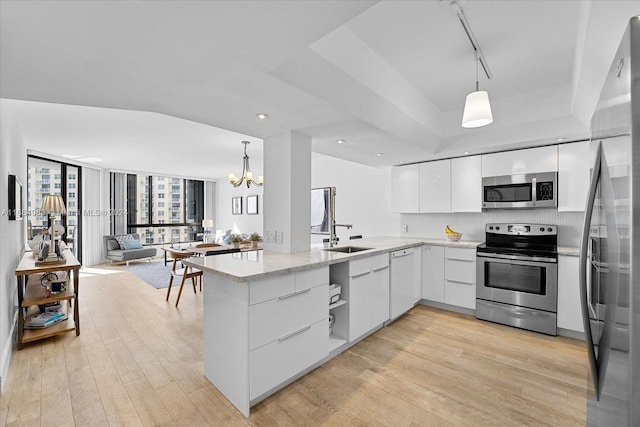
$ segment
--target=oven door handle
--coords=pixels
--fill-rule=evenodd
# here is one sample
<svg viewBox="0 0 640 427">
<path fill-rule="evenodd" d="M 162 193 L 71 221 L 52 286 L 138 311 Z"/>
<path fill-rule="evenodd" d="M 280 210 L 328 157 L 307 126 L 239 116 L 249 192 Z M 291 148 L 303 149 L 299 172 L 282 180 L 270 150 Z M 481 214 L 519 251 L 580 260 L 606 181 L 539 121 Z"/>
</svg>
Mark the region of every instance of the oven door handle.
<svg viewBox="0 0 640 427">
<path fill-rule="evenodd" d="M 476 257 L 490 258 L 494 258 L 510 260 L 527 261 L 533 262 L 552 263 L 557 263 L 557 259 L 552 258 L 529 256 L 510 255 L 504 254 L 497 254 L 491 253 L 491 254 L 479 252 Z"/>
<path fill-rule="evenodd" d="M 590 285 L 587 281 L 587 268 L 590 263 L 588 256 L 588 245 L 590 237 L 590 227 L 595 203 L 596 191 L 601 172 L 602 143 L 598 142 L 594 167 L 592 173 L 585 211 L 580 250 L 579 273 L 580 297 L 585 338 L 587 342 L 587 349 L 596 398 L 599 401 L 600 389 L 598 368 L 593 341 L 590 318 L 590 301 L 588 301 L 588 288 Z"/>
</svg>

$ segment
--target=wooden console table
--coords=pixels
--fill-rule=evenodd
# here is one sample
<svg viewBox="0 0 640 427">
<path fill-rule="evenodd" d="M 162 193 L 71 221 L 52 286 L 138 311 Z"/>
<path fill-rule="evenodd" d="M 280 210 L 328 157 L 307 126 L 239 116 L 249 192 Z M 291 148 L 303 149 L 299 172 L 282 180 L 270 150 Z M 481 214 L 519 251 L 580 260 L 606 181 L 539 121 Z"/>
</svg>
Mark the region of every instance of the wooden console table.
<svg viewBox="0 0 640 427">
<path fill-rule="evenodd" d="M 80 263 L 70 251 L 66 249 L 63 253 L 66 263 L 49 265 L 36 265 L 36 259 L 30 251 L 24 254 L 15 272 L 17 279 L 19 306 L 17 344 L 18 350 L 22 349 L 25 343 L 34 341 L 69 332 L 75 330 L 76 336 L 80 335 L 80 325 L 78 301 Z M 25 329 L 25 325 L 32 316 L 39 313 L 38 305 L 56 302 L 67 302 L 65 309 L 69 311 L 69 302 L 72 302 L 73 310 L 73 318 L 68 311 L 67 319 L 48 327 L 41 329 Z M 67 290 L 47 296 L 46 290 L 40 283 L 41 275 L 50 272 L 64 272 L 68 281 Z"/>
</svg>

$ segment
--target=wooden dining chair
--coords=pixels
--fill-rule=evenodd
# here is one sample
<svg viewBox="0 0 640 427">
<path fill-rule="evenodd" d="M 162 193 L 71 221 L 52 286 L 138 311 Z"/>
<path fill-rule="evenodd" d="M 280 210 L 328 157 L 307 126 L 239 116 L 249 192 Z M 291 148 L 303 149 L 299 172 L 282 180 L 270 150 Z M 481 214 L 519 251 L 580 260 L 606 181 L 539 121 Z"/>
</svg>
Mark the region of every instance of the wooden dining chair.
<svg viewBox="0 0 640 427">
<path fill-rule="evenodd" d="M 200 289 L 202 292 L 202 281 L 203 271 L 183 264 L 182 268 L 178 268 L 178 262 L 180 262 L 184 259 L 191 257 L 194 252 L 186 251 L 172 251 L 173 261 L 170 280 L 166 297 L 167 302 L 169 298 L 174 278 L 181 278 L 180 286 L 175 306 L 178 307 L 179 302 L 184 285 L 186 280 L 191 279 L 193 287 L 194 293 L 197 293 L 196 287 L 198 280 L 200 285 Z"/>
</svg>

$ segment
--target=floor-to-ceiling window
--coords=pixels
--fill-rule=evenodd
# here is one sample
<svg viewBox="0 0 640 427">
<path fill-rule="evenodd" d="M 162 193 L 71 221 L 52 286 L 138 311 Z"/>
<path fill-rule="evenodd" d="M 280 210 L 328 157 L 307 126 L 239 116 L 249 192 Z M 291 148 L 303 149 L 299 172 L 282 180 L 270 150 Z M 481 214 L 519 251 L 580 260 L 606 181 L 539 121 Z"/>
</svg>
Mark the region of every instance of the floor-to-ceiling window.
<svg viewBox="0 0 640 427">
<path fill-rule="evenodd" d="M 81 168 L 77 166 L 29 155 L 28 160 L 27 207 L 27 234 L 29 241 L 43 233 L 51 227 L 51 219 L 41 211 L 44 196 L 48 194 L 62 196 L 65 203 L 66 213 L 55 217 L 54 223 L 62 225 L 65 229 L 62 239 L 79 260 L 81 260 L 81 224 L 80 220 L 81 198 Z"/>
<path fill-rule="evenodd" d="M 174 243 L 195 241 L 202 232 L 202 220 L 204 216 L 204 181 L 173 177 L 130 174 L 126 174 L 126 205 L 126 229 L 128 233 L 139 233 L 144 244 L 155 244 Z M 112 210 L 116 211 L 119 205 L 117 197 L 118 192 L 112 190 Z M 121 180 L 112 172 L 112 186 Z"/>
</svg>

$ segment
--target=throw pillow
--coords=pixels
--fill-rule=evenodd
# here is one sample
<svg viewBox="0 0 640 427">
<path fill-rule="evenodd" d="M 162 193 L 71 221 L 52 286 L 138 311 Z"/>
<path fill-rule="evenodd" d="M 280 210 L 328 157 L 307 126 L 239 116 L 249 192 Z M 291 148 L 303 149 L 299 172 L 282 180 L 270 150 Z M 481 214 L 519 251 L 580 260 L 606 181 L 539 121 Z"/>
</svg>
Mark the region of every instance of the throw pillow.
<svg viewBox="0 0 640 427">
<path fill-rule="evenodd" d="M 120 249 L 120 244 L 118 241 L 114 240 L 107 240 L 107 249 L 110 250 L 116 250 Z"/>
<path fill-rule="evenodd" d="M 140 249 L 143 247 L 140 241 L 139 240 L 131 239 L 126 239 L 122 241 L 125 250 L 132 249 Z"/>
<path fill-rule="evenodd" d="M 118 242 L 120 246 L 120 249 L 125 249 L 123 242 L 123 241 L 128 240 L 133 240 L 134 238 L 132 235 L 128 234 L 129 235 L 125 235 L 115 236 L 115 238 Z"/>
</svg>

